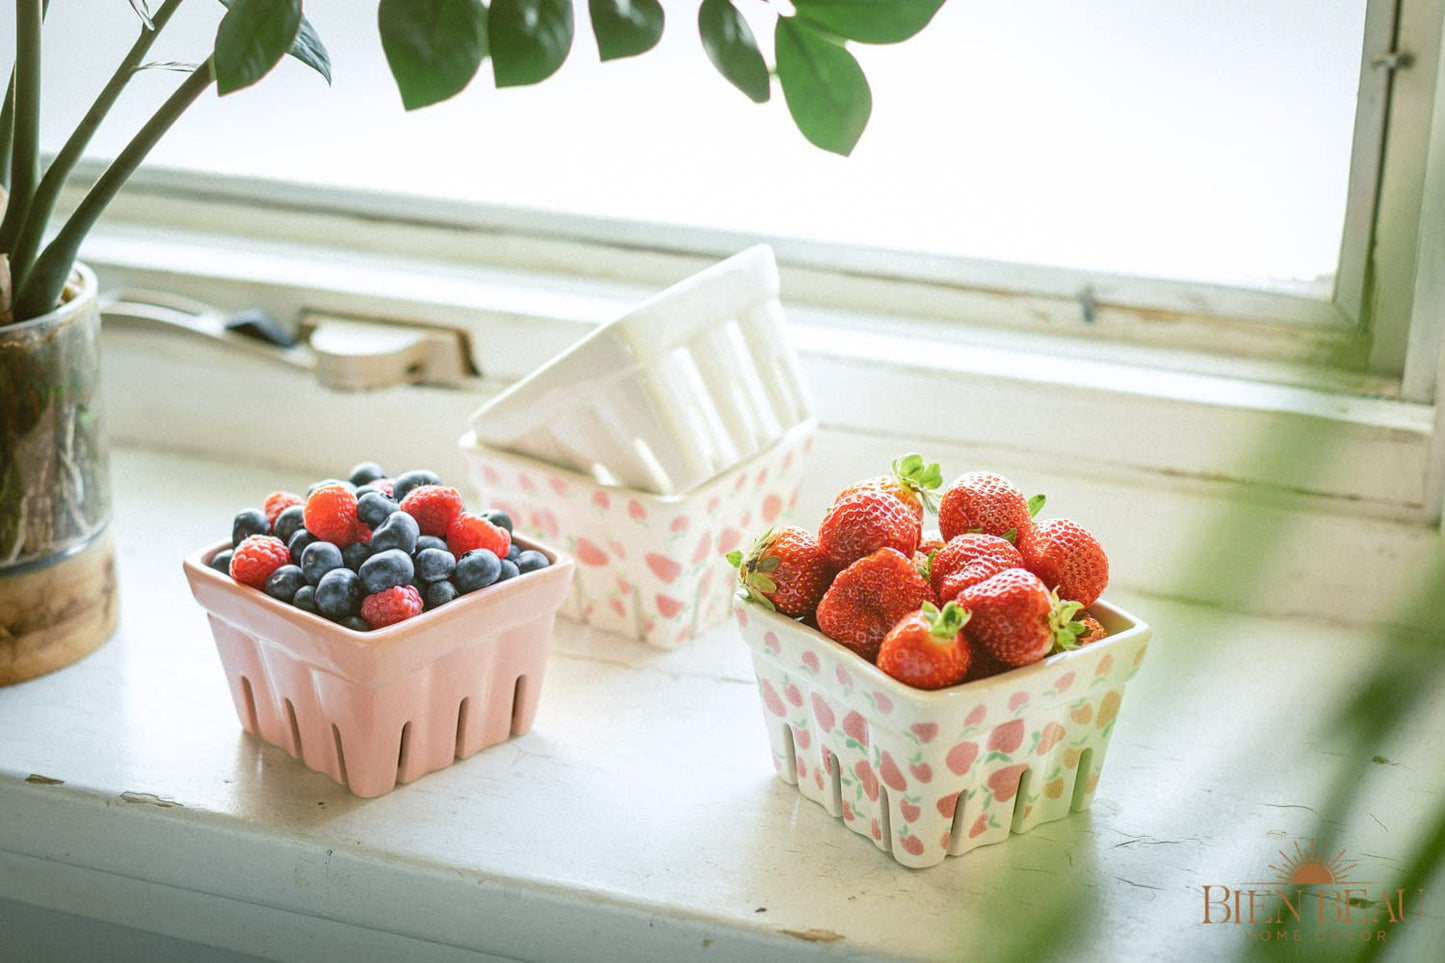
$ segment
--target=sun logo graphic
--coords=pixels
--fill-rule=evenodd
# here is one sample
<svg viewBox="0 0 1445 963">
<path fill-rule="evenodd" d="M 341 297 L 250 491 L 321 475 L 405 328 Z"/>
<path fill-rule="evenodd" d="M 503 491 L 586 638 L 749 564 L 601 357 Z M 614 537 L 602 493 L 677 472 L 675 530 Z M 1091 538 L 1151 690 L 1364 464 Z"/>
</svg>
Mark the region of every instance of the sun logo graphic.
<svg viewBox="0 0 1445 963">
<path fill-rule="evenodd" d="M 1359 863 L 1348 860 L 1343 849 L 1328 859 L 1317 850 L 1312 839 L 1304 846 L 1296 840 L 1291 854 L 1279 849 L 1280 861 L 1278 865 L 1271 863 L 1268 868 L 1277 874 L 1275 879 L 1268 881 L 1269 885 L 1305 886 L 1318 885 L 1342 885 L 1354 882 L 1349 874 Z"/>
</svg>

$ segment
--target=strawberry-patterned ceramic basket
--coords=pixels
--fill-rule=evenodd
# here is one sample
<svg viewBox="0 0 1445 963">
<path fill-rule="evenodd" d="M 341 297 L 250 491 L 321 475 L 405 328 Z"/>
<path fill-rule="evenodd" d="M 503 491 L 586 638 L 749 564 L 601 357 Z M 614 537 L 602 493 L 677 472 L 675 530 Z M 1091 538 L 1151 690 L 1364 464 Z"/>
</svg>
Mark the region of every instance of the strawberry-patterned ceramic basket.
<svg viewBox="0 0 1445 963">
<path fill-rule="evenodd" d="M 564 544 L 577 562 L 576 577 L 561 615 L 662 648 L 674 648 L 726 619 L 737 582 L 725 555 L 760 530 L 779 522 L 795 506 L 803 475 L 803 462 L 812 448 L 817 420 L 810 418 L 792 427 L 771 447 L 683 495 L 655 495 L 635 489 L 603 485 L 587 475 L 484 444 L 471 432 L 460 441 L 472 479 L 484 502 L 509 513 L 518 532 Z"/>
<path fill-rule="evenodd" d="M 906 866 L 918 869 L 1088 808 L 1096 788 L 1125 687 L 1143 661 L 1151 631 L 1146 624 L 1101 600 L 1088 609 L 1110 633 L 1104 640 L 986 679 L 932 692 L 906 686 L 817 631 L 748 601 L 740 593 L 734 600 L 735 617 L 752 652 L 774 764 L 780 778 Z"/>
</svg>

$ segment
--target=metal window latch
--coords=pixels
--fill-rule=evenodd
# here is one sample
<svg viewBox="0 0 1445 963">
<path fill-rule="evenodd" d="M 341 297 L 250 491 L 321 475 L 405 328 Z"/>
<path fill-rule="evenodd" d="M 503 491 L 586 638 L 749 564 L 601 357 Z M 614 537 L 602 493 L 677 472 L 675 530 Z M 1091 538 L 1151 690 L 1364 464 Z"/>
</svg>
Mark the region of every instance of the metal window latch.
<svg viewBox="0 0 1445 963">
<path fill-rule="evenodd" d="M 1392 50 L 1375 56 L 1370 61 L 1371 66 L 1377 69 L 1383 69 L 1392 71 L 1410 67 L 1414 61 L 1413 55 L 1409 52 Z"/>
</svg>

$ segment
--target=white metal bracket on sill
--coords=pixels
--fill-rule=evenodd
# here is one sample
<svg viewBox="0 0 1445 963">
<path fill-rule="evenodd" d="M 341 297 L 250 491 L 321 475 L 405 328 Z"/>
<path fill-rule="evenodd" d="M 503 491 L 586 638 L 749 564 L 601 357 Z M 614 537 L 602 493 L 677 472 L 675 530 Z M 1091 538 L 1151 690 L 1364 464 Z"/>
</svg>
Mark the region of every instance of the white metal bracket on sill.
<svg viewBox="0 0 1445 963">
<path fill-rule="evenodd" d="M 1413 65 L 1414 57 L 1409 52 L 1392 50 L 1372 57 L 1370 64 L 1373 68 L 1391 71 L 1408 68 Z"/>
</svg>

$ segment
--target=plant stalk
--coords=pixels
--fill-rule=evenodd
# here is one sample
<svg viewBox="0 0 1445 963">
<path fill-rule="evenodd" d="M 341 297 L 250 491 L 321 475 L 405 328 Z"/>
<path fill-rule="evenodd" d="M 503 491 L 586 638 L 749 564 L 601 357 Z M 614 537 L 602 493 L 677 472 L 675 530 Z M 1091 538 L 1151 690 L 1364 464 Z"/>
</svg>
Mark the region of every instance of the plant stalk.
<svg viewBox="0 0 1445 963">
<path fill-rule="evenodd" d="M 10 266 L 12 282 L 17 290 L 22 286 L 39 249 L 61 193 L 76 165 L 83 157 L 88 144 L 139 67 L 160 33 L 183 0 L 166 0 L 151 18 L 154 29 L 142 27 L 140 35 L 94 102 L 50 164 L 36 189 L 11 252 Z"/>
<path fill-rule="evenodd" d="M 43 0 L 16 0 L 16 57 L 14 69 L 15 102 L 12 153 L 11 187 L 4 217 L 0 224 L 0 252 L 11 252 L 38 182 L 40 170 L 39 145 L 39 128 L 41 81 L 41 30 L 44 14 Z"/>
<path fill-rule="evenodd" d="M 150 151 L 175 122 L 214 81 L 213 65 L 209 59 L 193 71 L 137 133 L 95 183 L 55 237 L 45 248 L 19 290 L 14 313 L 17 320 L 26 320 L 38 317 L 54 309 L 64 288 L 83 240 L 127 179 L 135 172 Z"/>
<path fill-rule="evenodd" d="M 11 156 L 15 125 L 14 111 L 15 105 L 15 95 L 14 76 L 12 71 L 3 104 L 0 108 L 0 185 L 8 192 L 11 175 Z"/>
</svg>

